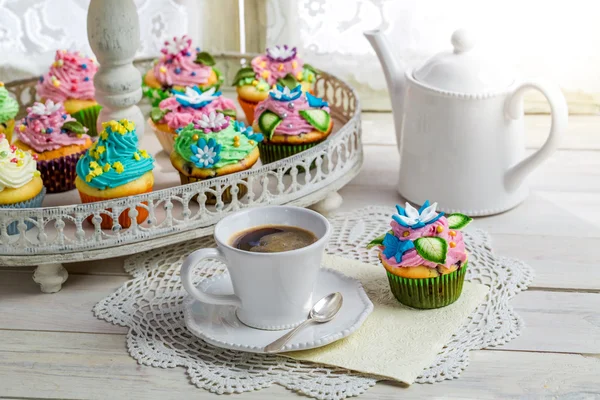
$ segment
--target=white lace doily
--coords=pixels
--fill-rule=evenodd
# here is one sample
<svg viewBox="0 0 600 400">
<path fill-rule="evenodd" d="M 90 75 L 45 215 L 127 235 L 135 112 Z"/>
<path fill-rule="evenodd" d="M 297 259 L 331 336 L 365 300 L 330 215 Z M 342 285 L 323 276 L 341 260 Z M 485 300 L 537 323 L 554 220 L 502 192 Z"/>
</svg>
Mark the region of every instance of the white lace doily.
<svg viewBox="0 0 600 400">
<path fill-rule="evenodd" d="M 159 249 L 127 259 L 124 269 L 134 277 L 112 295 L 98 303 L 93 310 L 97 317 L 129 328 L 126 345 L 130 353 L 140 364 L 162 368 L 185 367 L 194 385 L 217 394 L 237 393 L 265 388 L 275 383 L 318 399 L 340 399 L 361 394 L 376 383 L 376 379 L 350 371 L 291 360 L 283 357 L 238 352 L 214 347 L 194 337 L 185 326 L 181 303 L 186 295 L 179 277 L 179 268 L 184 258 L 194 249 L 216 245 L 211 237 Z M 504 344 L 518 336 L 523 323 L 508 302 L 517 293 L 526 289 L 533 276 L 531 268 L 521 261 L 493 255 L 489 235 L 482 230 L 467 230 L 464 235 L 470 259 L 467 280 L 487 284 L 491 289 L 485 301 L 442 351 L 433 365 L 423 371 L 417 383 L 431 383 L 458 378 L 462 370 L 468 366 L 468 351 Z M 370 240 L 389 228 L 390 217 L 395 212 L 392 208 L 368 207 L 351 212 L 338 214 L 331 218 L 333 233 L 328 249 L 328 253 L 377 264 L 376 251 L 368 251 L 364 248 Z M 198 282 L 206 277 L 223 271 L 223 265 L 217 262 L 206 262 L 197 275 Z"/>
</svg>

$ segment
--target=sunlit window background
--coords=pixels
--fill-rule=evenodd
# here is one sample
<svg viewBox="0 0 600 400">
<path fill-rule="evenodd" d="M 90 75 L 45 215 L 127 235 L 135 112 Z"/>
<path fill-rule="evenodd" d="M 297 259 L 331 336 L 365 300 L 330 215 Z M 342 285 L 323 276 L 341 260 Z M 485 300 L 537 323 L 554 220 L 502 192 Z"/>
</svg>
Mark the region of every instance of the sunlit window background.
<svg viewBox="0 0 600 400">
<path fill-rule="evenodd" d="M 600 9 L 600 3 L 586 0 L 570 0 L 566 9 L 564 1 L 520 0 L 485 1 L 463 0 L 446 1 L 442 0 L 137 0 L 141 26 L 142 45 L 139 52 L 139 57 L 156 55 L 165 38 L 186 33 L 208 51 L 256 52 L 264 50 L 265 45 L 284 43 L 296 45 L 309 62 L 351 81 L 367 99 L 378 99 L 366 103 L 372 108 L 389 108 L 381 92 L 385 90 L 384 78 L 374 53 L 362 34 L 364 30 L 379 28 L 386 32 L 399 58 L 409 65 L 417 65 L 435 52 L 450 49 L 450 36 L 456 28 L 469 28 L 477 38 L 477 49 L 507 68 L 514 68 L 515 74 L 521 77 L 543 77 L 558 83 L 567 96 L 571 113 L 597 114 L 600 108 L 600 26 L 597 22 Z M 40 74 L 50 61 L 56 48 L 65 48 L 89 51 L 85 26 L 88 0 L 5 0 L 0 3 L 0 80 Z M 532 93 L 527 102 L 528 112 L 545 112 L 545 104 Z"/>
</svg>

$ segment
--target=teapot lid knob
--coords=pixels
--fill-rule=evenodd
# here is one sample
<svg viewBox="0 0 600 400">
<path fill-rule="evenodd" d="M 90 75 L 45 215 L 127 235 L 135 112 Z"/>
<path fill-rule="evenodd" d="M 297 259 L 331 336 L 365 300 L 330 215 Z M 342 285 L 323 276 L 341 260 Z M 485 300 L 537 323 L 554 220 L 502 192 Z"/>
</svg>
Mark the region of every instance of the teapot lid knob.
<svg viewBox="0 0 600 400">
<path fill-rule="evenodd" d="M 475 45 L 475 41 L 471 34 L 467 30 L 463 29 L 459 29 L 453 33 L 451 38 L 451 42 L 454 48 L 454 53 L 458 54 L 466 52 L 472 49 Z"/>
</svg>

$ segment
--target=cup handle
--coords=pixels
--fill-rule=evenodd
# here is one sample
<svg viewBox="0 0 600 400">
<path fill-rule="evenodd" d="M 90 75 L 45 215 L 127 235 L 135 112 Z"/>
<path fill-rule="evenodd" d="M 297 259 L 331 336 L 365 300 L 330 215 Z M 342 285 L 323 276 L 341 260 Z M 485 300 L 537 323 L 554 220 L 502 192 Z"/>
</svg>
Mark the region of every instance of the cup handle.
<svg viewBox="0 0 600 400">
<path fill-rule="evenodd" d="M 227 260 L 221 250 L 217 248 L 209 248 L 207 249 L 200 249 L 190 254 L 185 260 L 181 268 L 180 274 L 183 286 L 188 293 L 196 299 L 204 303 L 219 305 L 230 305 L 238 307 L 241 307 L 241 301 L 235 294 L 225 295 L 221 295 L 206 293 L 198 289 L 193 283 L 192 274 L 193 270 L 199 262 L 205 259 L 214 259 L 219 260 L 227 264 Z"/>
<path fill-rule="evenodd" d="M 525 177 L 531 173 L 540 163 L 551 155 L 557 148 L 561 137 L 566 130 L 568 122 L 568 107 L 564 96 L 558 86 L 546 82 L 536 81 L 529 81 L 520 85 L 509 95 L 505 105 L 506 114 L 508 118 L 516 120 L 522 118 L 524 113 L 523 108 L 523 97 L 526 91 L 532 89 L 537 90 L 545 96 L 550 105 L 551 111 L 551 127 L 547 140 L 540 149 L 511 167 L 505 174 L 505 185 L 508 191 L 514 191 L 520 186 Z"/>
</svg>

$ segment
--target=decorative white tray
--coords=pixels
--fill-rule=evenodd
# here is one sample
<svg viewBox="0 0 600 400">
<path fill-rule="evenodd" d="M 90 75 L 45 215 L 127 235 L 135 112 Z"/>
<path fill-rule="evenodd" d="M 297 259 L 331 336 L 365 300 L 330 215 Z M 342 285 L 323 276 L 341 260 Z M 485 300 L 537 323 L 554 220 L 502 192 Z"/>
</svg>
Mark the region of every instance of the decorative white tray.
<svg viewBox="0 0 600 400">
<path fill-rule="evenodd" d="M 334 131 L 326 141 L 304 152 L 274 163 L 256 166 L 249 170 L 193 184 L 180 185 L 179 178 L 151 130 L 147 129 L 141 145 L 156 156 L 155 178 L 156 182 L 152 193 L 96 203 L 81 204 L 76 190 L 62 194 L 47 195 L 42 208 L 34 209 L 0 209 L 0 266 L 42 265 L 114 257 L 143 251 L 210 234 L 215 223 L 227 214 L 242 208 L 272 204 L 313 205 L 329 196 L 338 196 L 336 192 L 358 174 L 363 160 L 361 136 L 360 103 L 354 90 L 343 81 L 327 73 L 321 73 L 316 81 L 315 93 L 329 102 L 335 125 Z M 216 55 L 217 66 L 224 74 L 226 84 L 221 88 L 225 95 L 234 98 L 236 93 L 227 84 L 243 62 L 250 59 L 251 55 L 233 54 Z M 5 87 L 15 95 L 21 106 L 21 115 L 34 100 L 36 78 L 8 83 Z M 206 193 L 213 193 L 220 200 L 219 194 L 230 186 L 235 193 L 237 183 L 248 186 L 248 193 L 241 198 L 234 197 L 230 204 L 206 205 Z M 22 229 L 18 235 L 7 235 L 7 225 L 16 221 L 25 229 L 25 220 L 34 226 L 26 232 Z M 115 217 L 125 210 L 133 217 L 130 228 L 122 228 Z M 100 229 L 100 214 L 113 215 L 113 229 Z M 143 224 L 136 224 L 136 206 L 146 208 L 150 214 Z M 151 58 L 135 62 L 140 71 L 146 71 L 152 63 Z M 92 222 L 85 221 L 91 215 Z M 314 161 L 315 168 L 309 168 Z M 55 269 L 62 269 L 59 264 Z"/>
</svg>

